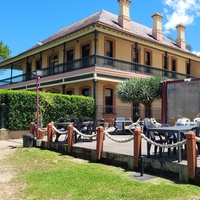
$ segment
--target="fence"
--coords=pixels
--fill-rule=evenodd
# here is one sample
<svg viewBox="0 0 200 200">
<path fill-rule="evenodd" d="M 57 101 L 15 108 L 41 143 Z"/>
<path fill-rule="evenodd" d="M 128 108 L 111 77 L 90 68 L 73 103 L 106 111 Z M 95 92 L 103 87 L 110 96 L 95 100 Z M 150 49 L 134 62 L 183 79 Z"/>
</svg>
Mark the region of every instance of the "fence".
<svg viewBox="0 0 200 200">
<path fill-rule="evenodd" d="M 105 136 L 109 138 L 109 139 L 119 143 L 124 143 L 129 142 L 133 140 L 134 152 L 134 156 L 133 154 L 134 159 L 133 163 L 134 169 L 138 170 L 139 166 L 140 166 L 141 150 L 141 142 L 142 138 L 152 145 L 154 145 L 161 148 L 169 148 L 181 146 L 185 144 L 186 144 L 187 155 L 187 166 L 188 178 L 188 182 L 191 183 L 195 182 L 197 171 L 197 160 L 196 145 L 200 142 L 200 138 L 196 136 L 194 132 L 190 131 L 186 133 L 186 140 L 172 144 L 163 144 L 157 143 L 153 141 L 147 137 L 142 133 L 141 129 L 136 127 L 133 133 L 134 133 L 130 138 L 126 139 L 117 139 L 111 135 L 101 126 L 98 127 L 98 129 L 97 133 L 91 135 L 83 134 L 70 124 L 68 127 L 67 131 L 62 131 L 57 130 L 53 123 L 49 123 L 47 129 L 45 130 L 38 130 L 47 133 L 47 148 L 51 150 L 52 139 L 54 134 L 57 132 L 61 134 L 65 134 L 68 136 L 67 145 L 67 153 L 71 155 L 73 148 L 73 136 L 74 132 L 78 135 L 79 135 L 86 138 L 91 138 L 95 137 L 97 138 L 96 149 L 96 161 L 101 160 L 101 156 L 103 151 L 103 144 L 104 138 Z M 33 122 L 30 125 L 30 133 L 34 134 L 35 130 L 35 126 Z"/>
</svg>

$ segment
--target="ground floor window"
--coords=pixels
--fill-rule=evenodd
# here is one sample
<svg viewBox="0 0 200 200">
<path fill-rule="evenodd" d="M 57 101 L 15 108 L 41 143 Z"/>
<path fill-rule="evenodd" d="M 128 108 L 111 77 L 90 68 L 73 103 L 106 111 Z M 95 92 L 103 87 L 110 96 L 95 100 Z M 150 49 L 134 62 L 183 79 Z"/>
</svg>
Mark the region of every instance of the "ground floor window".
<svg viewBox="0 0 200 200">
<path fill-rule="evenodd" d="M 113 113 L 113 89 L 109 88 L 106 88 L 105 91 L 105 113 Z"/>
</svg>

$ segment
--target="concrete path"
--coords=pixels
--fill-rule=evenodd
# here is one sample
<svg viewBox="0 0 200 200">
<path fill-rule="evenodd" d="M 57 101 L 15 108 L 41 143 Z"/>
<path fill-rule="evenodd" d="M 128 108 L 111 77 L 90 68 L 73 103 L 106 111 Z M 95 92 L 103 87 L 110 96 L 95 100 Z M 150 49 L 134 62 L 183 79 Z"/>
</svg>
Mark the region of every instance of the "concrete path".
<svg viewBox="0 0 200 200">
<path fill-rule="evenodd" d="M 10 148 L 8 147 L 13 148 L 19 146 L 23 146 L 23 139 L 21 138 L 19 139 L 12 139 L 4 140 L 0 140 L 0 149 L 5 148 Z"/>
</svg>

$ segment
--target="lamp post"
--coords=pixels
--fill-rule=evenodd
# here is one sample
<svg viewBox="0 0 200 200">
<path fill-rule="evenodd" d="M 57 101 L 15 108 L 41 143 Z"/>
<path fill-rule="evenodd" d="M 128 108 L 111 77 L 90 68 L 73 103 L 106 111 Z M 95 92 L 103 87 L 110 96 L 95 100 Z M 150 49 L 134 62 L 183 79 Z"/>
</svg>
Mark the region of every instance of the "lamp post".
<svg viewBox="0 0 200 200">
<path fill-rule="evenodd" d="M 5 128 L 5 122 L 4 124 L 5 120 L 5 115 L 4 117 L 5 113 L 6 105 L 7 104 L 3 103 L 1 105 L 1 128 Z"/>
<path fill-rule="evenodd" d="M 36 79 L 36 124 L 37 122 L 36 127 L 36 139 L 40 138 L 39 137 L 39 80 L 42 75 L 42 70 L 37 70 L 34 72 Z"/>
</svg>

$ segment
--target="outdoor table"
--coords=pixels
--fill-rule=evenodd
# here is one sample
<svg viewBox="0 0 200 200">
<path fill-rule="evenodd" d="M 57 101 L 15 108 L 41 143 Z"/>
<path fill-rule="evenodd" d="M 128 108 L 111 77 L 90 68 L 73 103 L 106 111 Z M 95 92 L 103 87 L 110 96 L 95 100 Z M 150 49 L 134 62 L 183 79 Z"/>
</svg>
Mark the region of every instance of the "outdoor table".
<svg viewBox="0 0 200 200">
<path fill-rule="evenodd" d="M 164 133 L 168 132 L 166 133 L 177 133 L 177 141 L 180 142 L 180 138 L 181 132 L 187 132 L 193 129 L 195 129 L 196 130 L 198 126 L 172 126 L 168 127 L 152 127 L 148 128 L 147 126 L 147 135 L 149 139 L 150 137 L 150 132 L 155 132 Z M 181 162 L 182 158 L 181 160 L 181 148 L 182 147 L 178 146 L 178 162 Z M 150 145 L 147 141 L 147 156 L 150 157 L 150 150 L 149 145 Z"/>
<path fill-rule="evenodd" d="M 121 124 L 123 134 L 125 134 L 125 127 L 126 123 L 131 123 L 130 119 L 120 118 L 116 118 L 115 123 L 117 124 Z M 118 127 L 117 129 L 119 129 Z"/>
</svg>

